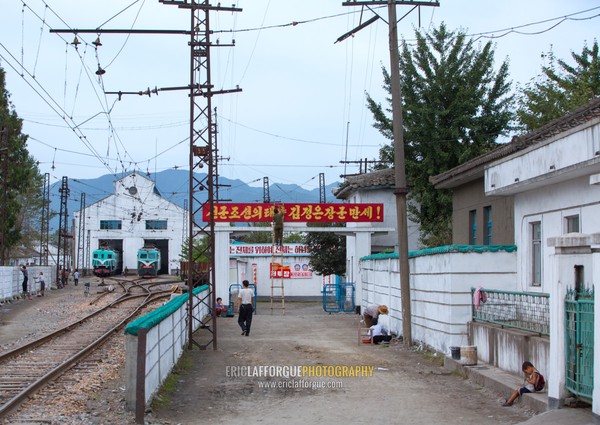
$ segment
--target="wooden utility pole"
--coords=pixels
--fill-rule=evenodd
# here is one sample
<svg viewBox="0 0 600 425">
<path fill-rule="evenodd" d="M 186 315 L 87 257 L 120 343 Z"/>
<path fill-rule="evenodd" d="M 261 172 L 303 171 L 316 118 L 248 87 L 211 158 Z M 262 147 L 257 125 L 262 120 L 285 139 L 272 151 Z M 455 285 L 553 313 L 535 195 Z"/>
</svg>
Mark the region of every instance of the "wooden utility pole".
<svg viewBox="0 0 600 425">
<path fill-rule="evenodd" d="M 406 199 L 408 191 L 405 169 L 405 163 L 403 129 L 402 96 L 400 82 L 398 39 L 395 0 L 388 0 L 389 35 L 390 66 L 393 130 L 394 142 L 395 187 L 394 193 L 396 197 L 398 238 L 400 273 L 400 286 L 402 313 L 402 327 L 404 346 L 412 346 L 412 330 L 410 284 L 410 277 L 408 256 L 407 205 Z"/>
<path fill-rule="evenodd" d="M 361 1 L 353 0 L 341 3 L 345 6 L 368 6 L 383 5 L 387 3 L 388 11 L 390 68 L 394 154 L 395 172 L 395 190 L 397 214 L 397 226 L 400 272 L 400 286 L 402 317 L 402 332 L 405 346 L 412 346 L 412 326 L 411 311 L 410 278 L 408 255 L 407 195 L 408 191 L 405 166 L 403 130 L 402 97 L 400 79 L 398 38 L 396 8 L 397 4 L 413 6 L 413 10 L 422 6 L 439 6 L 439 2 L 435 1 L 391 0 L 384 1 L 372 0 Z M 340 41 L 377 20 L 373 18 L 338 39 Z"/>
</svg>

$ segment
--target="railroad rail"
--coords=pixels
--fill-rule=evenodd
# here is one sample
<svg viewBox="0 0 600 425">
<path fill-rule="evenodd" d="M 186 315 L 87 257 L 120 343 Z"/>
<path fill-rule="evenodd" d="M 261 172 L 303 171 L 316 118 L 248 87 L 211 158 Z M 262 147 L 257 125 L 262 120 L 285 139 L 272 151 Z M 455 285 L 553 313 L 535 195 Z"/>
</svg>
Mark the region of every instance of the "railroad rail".
<svg viewBox="0 0 600 425">
<path fill-rule="evenodd" d="M 171 294 L 171 290 L 159 290 L 160 286 L 170 282 L 153 283 L 148 281 L 144 284 L 129 280 L 114 279 L 115 284 L 119 285 L 124 291 L 115 300 L 84 317 L 73 322 L 62 328 L 10 351 L 0 355 L 0 368 L 3 372 L 0 376 L 0 419 L 4 420 L 6 416 L 43 387 L 63 374 L 92 353 L 138 314 L 142 308 L 159 299 L 167 297 Z M 106 291 L 90 302 L 91 305 L 110 291 Z"/>
</svg>

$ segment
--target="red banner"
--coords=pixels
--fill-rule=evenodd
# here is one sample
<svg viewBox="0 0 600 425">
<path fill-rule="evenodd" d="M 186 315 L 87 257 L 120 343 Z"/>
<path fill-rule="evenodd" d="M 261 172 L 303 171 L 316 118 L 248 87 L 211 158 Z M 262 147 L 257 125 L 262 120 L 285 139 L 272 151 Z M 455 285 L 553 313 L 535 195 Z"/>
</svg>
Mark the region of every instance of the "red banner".
<svg viewBox="0 0 600 425">
<path fill-rule="evenodd" d="M 277 204 L 255 203 L 229 203 L 225 204 L 214 204 L 214 222 L 271 222 L 274 208 L 282 208 L 284 213 L 284 222 L 321 222 L 325 223 L 338 222 L 382 222 L 384 218 L 383 204 L 354 204 L 340 203 L 336 204 L 302 203 Z M 203 220 L 207 223 L 210 219 L 208 203 L 203 209 Z"/>
</svg>

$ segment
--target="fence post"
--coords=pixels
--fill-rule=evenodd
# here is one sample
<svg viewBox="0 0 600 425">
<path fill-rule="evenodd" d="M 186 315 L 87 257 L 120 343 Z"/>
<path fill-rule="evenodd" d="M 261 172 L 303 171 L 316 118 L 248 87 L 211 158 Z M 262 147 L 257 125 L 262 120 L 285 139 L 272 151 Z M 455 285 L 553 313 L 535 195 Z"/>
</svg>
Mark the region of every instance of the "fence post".
<svg viewBox="0 0 600 425">
<path fill-rule="evenodd" d="M 147 329 L 141 327 L 138 329 L 137 342 L 137 357 L 136 380 L 136 390 L 135 413 L 135 419 L 137 424 L 144 424 L 145 406 L 145 389 L 146 367 L 146 356 L 147 334 Z"/>
</svg>

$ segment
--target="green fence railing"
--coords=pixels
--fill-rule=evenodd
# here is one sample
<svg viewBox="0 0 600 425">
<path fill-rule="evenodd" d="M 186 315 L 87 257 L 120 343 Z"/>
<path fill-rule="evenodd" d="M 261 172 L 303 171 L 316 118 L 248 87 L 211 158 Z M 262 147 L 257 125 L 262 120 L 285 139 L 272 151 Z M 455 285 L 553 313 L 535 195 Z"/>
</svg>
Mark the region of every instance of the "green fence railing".
<svg viewBox="0 0 600 425">
<path fill-rule="evenodd" d="M 487 322 L 499 325 L 504 327 L 508 327 L 536 333 L 540 335 L 549 335 L 549 294 L 542 293 L 518 292 L 484 289 L 479 289 L 482 294 L 479 298 L 479 304 L 475 299 L 476 288 L 471 288 L 472 312 L 473 321 Z"/>
</svg>

